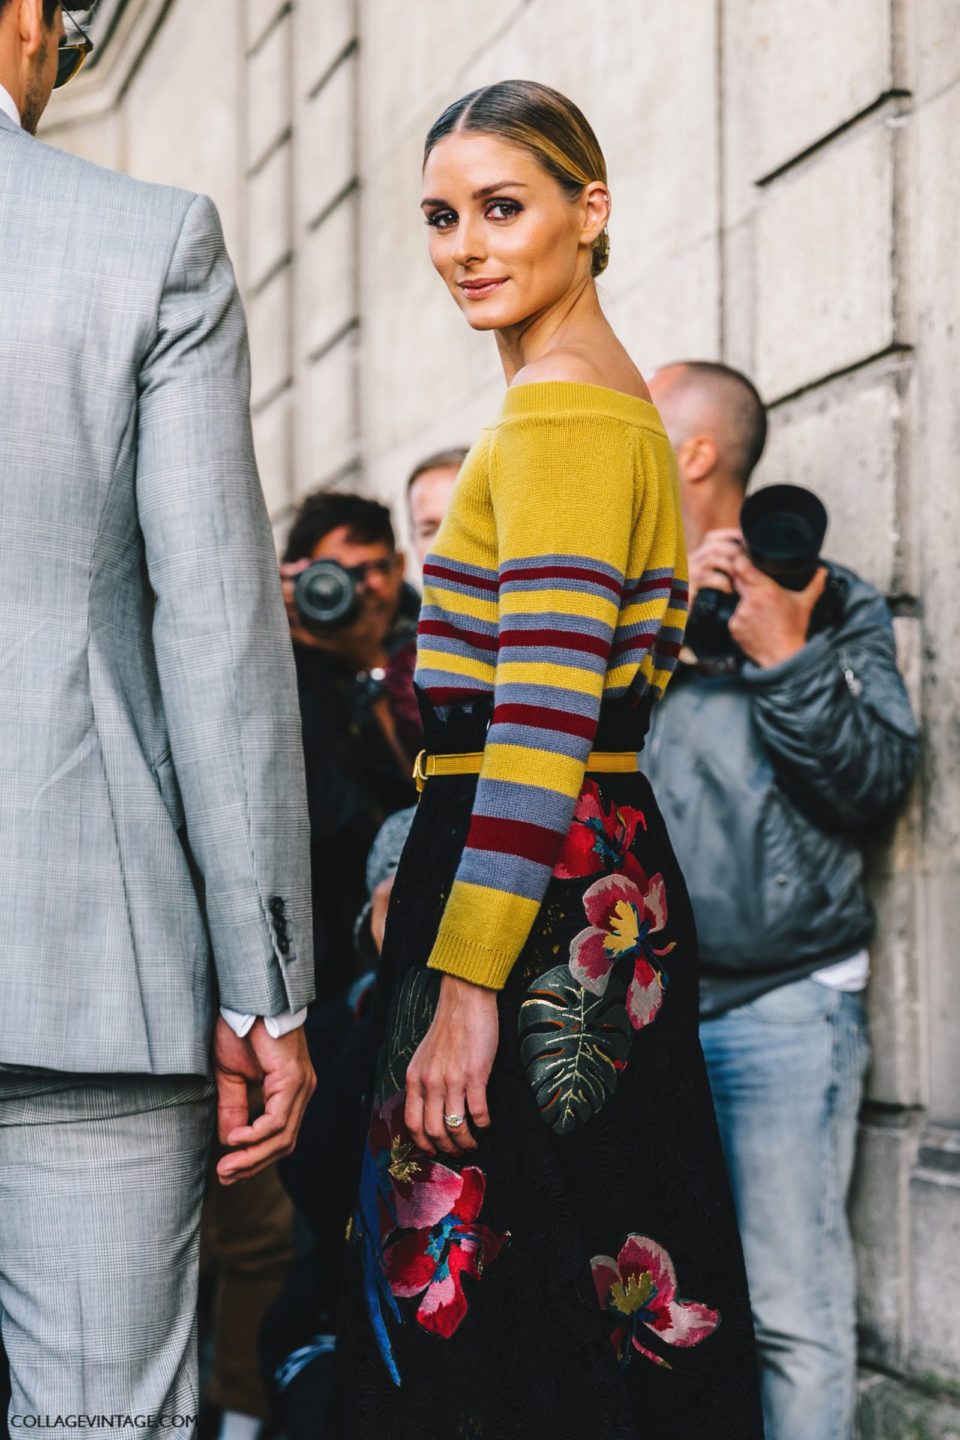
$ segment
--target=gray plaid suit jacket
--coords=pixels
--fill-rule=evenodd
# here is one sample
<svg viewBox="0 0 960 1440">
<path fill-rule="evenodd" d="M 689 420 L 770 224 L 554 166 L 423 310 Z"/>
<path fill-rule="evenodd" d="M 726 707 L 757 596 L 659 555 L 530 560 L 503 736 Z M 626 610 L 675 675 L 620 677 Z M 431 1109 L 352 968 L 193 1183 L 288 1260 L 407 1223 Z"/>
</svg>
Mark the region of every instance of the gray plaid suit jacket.
<svg viewBox="0 0 960 1440">
<path fill-rule="evenodd" d="M 304 1005 L 314 993 L 307 822 L 296 683 L 272 540 L 258 480 L 249 421 L 249 369 L 244 318 L 215 208 L 207 198 L 136 182 L 57 151 L 28 136 L 0 113 L 0 1064 L 84 1072 L 205 1073 L 215 1004 L 264 1016 Z"/>
</svg>

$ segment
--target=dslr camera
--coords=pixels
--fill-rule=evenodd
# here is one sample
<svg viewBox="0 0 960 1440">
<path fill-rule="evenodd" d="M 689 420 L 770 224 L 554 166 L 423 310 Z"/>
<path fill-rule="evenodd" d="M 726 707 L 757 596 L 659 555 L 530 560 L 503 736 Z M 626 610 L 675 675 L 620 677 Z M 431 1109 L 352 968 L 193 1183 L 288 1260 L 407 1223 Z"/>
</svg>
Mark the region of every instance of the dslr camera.
<svg viewBox="0 0 960 1440">
<path fill-rule="evenodd" d="M 365 566 L 346 568 L 331 558 L 312 562 L 297 578 L 294 593 L 297 607 L 306 625 L 311 628 L 323 631 L 336 630 L 347 626 L 357 617 L 360 606 L 360 594 L 365 578 Z"/>
<path fill-rule="evenodd" d="M 764 488 L 745 499 L 739 518 L 745 549 L 753 565 L 784 588 L 799 592 L 807 587 L 821 564 L 821 549 L 828 525 L 827 509 L 814 493 L 800 486 L 778 485 Z M 700 660 L 725 661 L 731 665 L 743 663 L 743 653 L 729 633 L 729 622 L 739 601 L 739 595 L 707 587 L 699 591 L 689 616 L 686 635 L 689 646 Z M 812 614 L 809 632 L 810 636 L 837 622 L 843 612 L 846 584 L 842 576 L 830 571 L 825 589 Z"/>
</svg>

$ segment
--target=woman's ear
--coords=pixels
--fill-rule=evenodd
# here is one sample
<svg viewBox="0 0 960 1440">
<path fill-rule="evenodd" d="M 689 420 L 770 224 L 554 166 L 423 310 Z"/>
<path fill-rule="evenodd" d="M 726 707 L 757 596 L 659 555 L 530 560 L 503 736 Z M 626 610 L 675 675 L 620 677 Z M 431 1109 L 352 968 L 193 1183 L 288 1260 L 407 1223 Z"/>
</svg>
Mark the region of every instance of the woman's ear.
<svg viewBox="0 0 960 1440">
<path fill-rule="evenodd" d="M 612 208 L 610 192 L 602 182 L 590 182 L 585 186 L 581 203 L 584 205 L 584 219 L 580 239 L 582 244 L 591 246 L 607 226 Z"/>
</svg>

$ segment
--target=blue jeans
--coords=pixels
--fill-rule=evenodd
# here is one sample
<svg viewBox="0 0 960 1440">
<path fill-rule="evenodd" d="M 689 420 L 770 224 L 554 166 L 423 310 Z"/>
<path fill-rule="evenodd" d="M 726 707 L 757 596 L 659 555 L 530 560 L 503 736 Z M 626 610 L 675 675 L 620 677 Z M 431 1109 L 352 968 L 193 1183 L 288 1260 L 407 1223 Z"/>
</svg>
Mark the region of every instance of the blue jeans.
<svg viewBox="0 0 960 1440">
<path fill-rule="evenodd" d="M 738 1214 L 760 1354 L 766 1440 L 849 1440 L 853 1433 L 856 1359 L 856 1287 L 853 1249 L 846 1208 L 855 1150 L 858 1115 L 870 1049 L 862 998 L 805 979 L 784 986 L 701 1024 L 701 1036 Z"/>
</svg>

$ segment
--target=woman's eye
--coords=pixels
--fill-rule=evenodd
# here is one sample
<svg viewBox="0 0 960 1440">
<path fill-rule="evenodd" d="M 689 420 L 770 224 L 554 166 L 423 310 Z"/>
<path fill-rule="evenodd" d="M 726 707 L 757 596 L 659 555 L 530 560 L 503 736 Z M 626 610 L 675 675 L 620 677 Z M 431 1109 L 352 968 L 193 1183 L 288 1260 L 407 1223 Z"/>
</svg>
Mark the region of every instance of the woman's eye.
<svg viewBox="0 0 960 1440">
<path fill-rule="evenodd" d="M 509 219 L 519 213 L 522 207 L 517 202 L 510 200 L 498 200 L 491 203 L 487 213 L 488 217 L 495 219 Z"/>
<path fill-rule="evenodd" d="M 448 210 L 436 211 L 426 217 L 426 223 L 430 226 L 434 228 L 445 230 L 456 224 L 456 216 L 455 212 Z"/>
</svg>

